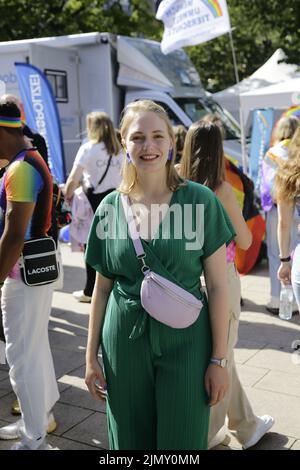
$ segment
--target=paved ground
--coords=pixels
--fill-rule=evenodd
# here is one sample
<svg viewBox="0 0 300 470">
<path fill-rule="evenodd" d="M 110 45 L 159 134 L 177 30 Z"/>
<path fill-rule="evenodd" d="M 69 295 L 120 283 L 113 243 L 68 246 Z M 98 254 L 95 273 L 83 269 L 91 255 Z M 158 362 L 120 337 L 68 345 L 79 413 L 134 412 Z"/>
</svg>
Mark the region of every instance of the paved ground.
<svg viewBox="0 0 300 470">
<path fill-rule="evenodd" d="M 275 417 L 276 422 L 270 433 L 263 438 L 256 449 L 286 449 L 300 450 L 300 356 L 297 356 L 299 365 L 293 363 L 291 346 L 294 340 L 300 339 L 300 319 L 299 315 L 293 317 L 292 321 L 285 322 L 267 313 L 263 308 L 268 299 L 268 280 L 266 268 L 262 266 L 256 271 L 242 279 L 242 291 L 245 302 L 241 318 L 238 344 L 236 350 L 236 360 L 241 379 L 257 414 L 270 414 Z M 86 390 L 83 378 L 84 374 L 85 352 L 89 305 L 77 303 L 73 298 L 70 292 L 82 288 L 84 276 L 82 255 L 78 253 L 71 253 L 69 247 L 63 246 L 63 257 L 65 268 L 65 277 L 64 292 L 55 292 L 50 325 L 50 338 L 61 396 L 54 409 L 58 424 L 57 430 L 50 436 L 50 442 L 61 449 L 91 450 L 108 448 L 106 430 L 105 407 L 92 399 Z M 8 378 L 6 366 L 0 366 L 0 427 L 16 419 L 9 413 L 13 395 Z M 241 449 L 233 437 L 229 447 L 220 447 L 220 449 Z M 0 450 L 9 448 L 12 442 L 0 441 Z"/>
</svg>

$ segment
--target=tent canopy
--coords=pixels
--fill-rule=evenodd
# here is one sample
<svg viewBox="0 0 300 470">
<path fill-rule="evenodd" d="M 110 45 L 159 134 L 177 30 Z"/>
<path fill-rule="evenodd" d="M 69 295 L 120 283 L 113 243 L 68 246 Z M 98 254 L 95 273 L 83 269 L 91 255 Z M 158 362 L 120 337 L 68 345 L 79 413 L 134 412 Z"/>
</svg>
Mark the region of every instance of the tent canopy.
<svg viewBox="0 0 300 470">
<path fill-rule="evenodd" d="M 284 51 L 281 49 L 277 49 L 271 57 L 258 69 L 250 76 L 239 83 L 217 93 L 213 94 L 213 98 L 232 114 L 239 121 L 239 94 L 251 91 L 274 84 L 274 83 L 283 82 L 291 78 L 295 75 L 297 69 L 297 65 L 289 64 L 282 62 L 286 57 Z"/>
<path fill-rule="evenodd" d="M 251 110 L 256 109 L 269 108 L 285 110 L 291 106 L 300 104 L 300 74 L 298 77 L 266 87 L 245 93 L 240 96 L 241 105 L 243 116 L 243 121 L 246 123 Z"/>
</svg>

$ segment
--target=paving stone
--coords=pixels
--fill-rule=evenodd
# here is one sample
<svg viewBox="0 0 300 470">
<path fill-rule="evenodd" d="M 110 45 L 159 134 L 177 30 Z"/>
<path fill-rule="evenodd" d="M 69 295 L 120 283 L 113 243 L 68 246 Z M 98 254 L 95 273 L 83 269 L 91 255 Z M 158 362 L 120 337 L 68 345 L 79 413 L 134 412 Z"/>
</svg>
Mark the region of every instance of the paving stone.
<svg viewBox="0 0 300 470">
<path fill-rule="evenodd" d="M 269 414 L 275 418 L 275 423 L 271 431 L 280 434 L 286 437 L 288 436 L 295 439 L 300 439 L 299 399 L 299 397 L 296 397 L 279 393 L 263 390 L 251 387 L 245 387 L 245 390 L 255 413 L 260 416 L 265 414 Z"/>
<path fill-rule="evenodd" d="M 259 382 L 255 384 L 255 388 L 277 392 L 281 394 L 296 396 L 300 397 L 300 372 L 298 375 L 286 373 L 281 371 L 276 371 L 272 370 L 258 381 Z"/>
<path fill-rule="evenodd" d="M 245 363 L 252 357 L 265 347 L 267 343 L 254 341 L 246 340 L 239 338 L 239 339 L 234 351 L 235 358 L 235 362 L 238 363 L 243 364 Z"/>
<path fill-rule="evenodd" d="M 71 404 L 75 406 L 80 406 L 89 410 L 100 411 L 104 413 L 106 408 L 104 402 L 100 401 L 94 399 L 87 390 L 80 389 L 76 387 L 69 387 L 66 391 L 62 393 L 60 398 L 60 402 L 63 403 Z"/>
<path fill-rule="evenodd" d="M 249 359 L 247 362 L 247 366 L 261 367 L 272 370 L 285 372 L 300 377 L 300 366 L 293 363 L 292 351 L 290 347 L 282 347 L 278 350 L 274 349 L 274 345 L 267 345 L 264 349 L 260 351 Z"/>
<path fill-rule="evenodd" d="M 54 330 L 50 331 L 49 336 L 50 338 L 51 350 L 57 349 L 62 350 L 80 352 L 85 353 L 86 349 L 87 340 L 86 336 L 79 335 L 75 333 L 70 332 L 66 332 L 65 327 L 59 327 Z"/>
<path fill-rule="evenodd" d="M 71 430 L 64 434 L 64 437 L 83 443 L 90 445 L 95 445 L 99 448 L 108 449 L 107 432 L 106 415 L 102 413 L 94 413 L 80 424 L 76 426 Z"/>
<path fill-rule="evenodd" d="M 62 435 L 80 423 L 93 413 L 89 410 L 77 406 L 73 406 L 69 404 L 65 404 L 60 401 L 55 404 L 53 411 L 58 426 L 57 427 L 53 434 L 60 436 Z"/>
<path fill-rule="evenodd" d="M 300 440 L 295 440 L 291 448 L 291 450 L 300 450 Z"/>
<path fill-rule="evenodd" d="M 253 386 L 257 384 L 257 382 L 261 383 L 260 382 L 265 375 L 268 374 L 269 370 L 267 369 L 255 367 L 251 367 L 247 365 L 243 365 L 237 364 L 237 369 L 239 377 L 244 387 L 245 386 Z"/>
<path fill-rule="evenodd" d="M 52 352 L 54 363 L 56 375 L 58 378 L 66 374 L 70 373 L 74 370 L 85 364 L 85 353 L 70 351 L 62 349 L 57 348 L 52 350 Z"/>
<path fill-rule="evenodd" d="M 99 451 L 99 448 L 96 446 L 87 445 L 77 441 L 60 437 L 52 435 L 48 438 L 48 442 L 54 447 L 58 447 L 58 451 L 61 450 L 92 450 Z"/>
</svg>

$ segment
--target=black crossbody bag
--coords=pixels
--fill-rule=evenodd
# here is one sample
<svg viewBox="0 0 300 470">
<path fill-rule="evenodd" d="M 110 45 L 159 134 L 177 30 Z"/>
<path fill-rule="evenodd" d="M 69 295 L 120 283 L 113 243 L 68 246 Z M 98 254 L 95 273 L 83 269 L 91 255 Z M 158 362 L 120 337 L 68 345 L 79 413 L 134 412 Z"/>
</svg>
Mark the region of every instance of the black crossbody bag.
<svg viewBox="0 0 300 470">
<path fill-rule="evenodd" d="M 56 242 L 50 237 L 43 237 L 39 238 L 33 239 L 24 242 L 23 250 L 19 261 L 21 274 L 23 282 L 28 286 L 36 286 L 43 285 L 55 282 L 59 276 L 59 264 L 57 258 Z"/>
</svg>

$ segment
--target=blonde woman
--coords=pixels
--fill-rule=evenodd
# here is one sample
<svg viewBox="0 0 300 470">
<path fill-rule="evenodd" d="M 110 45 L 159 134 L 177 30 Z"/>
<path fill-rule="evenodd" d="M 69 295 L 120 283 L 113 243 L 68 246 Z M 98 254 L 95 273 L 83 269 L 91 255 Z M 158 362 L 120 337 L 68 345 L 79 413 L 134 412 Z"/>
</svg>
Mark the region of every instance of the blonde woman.
<svg viewBox="0 0 300 470">
<path fill-rule="evenodd" d="M 107 114 L 103 112 L 92 112 L 87 115 L 86 121 L 88 141 L 81 145 L 77 153 L 72 169 L 65 186 L 65 196 L 68 201 L 72 199 L 74 192 L 78 186 L 82 177 L 83 179 L 83 187 L 88 189 L 88 198 L 94 213 L 103 198 L 118 186 L 121 180 L 121 167 L 122 157 L 121 148 L 111 120 Z M 95 282 L 95 272 L 90 266 L 86 264 L 86 284 L 83 290 L 73 292 L 74 297 L 81 302 L 90 302 Z"/>
<path fill-rule="evenodd" d="M 191 180 L 209 187 L 217 196 L 226 210 L 233 225 L 236 235 L 234 239 L 227 248 L 226 252 L 230 307 L 229 328 L 227 350 L 229 378 L 229 391 L 223 400 L 212 408 L 211 412 L 208 439 L 210 448 L 222 443 L 229 443 L 225 421 L 227 415 L 229 429 L 234 431 L 239 442 L 246 448 L 250 447 L 257 443 L 264 434 L 270 429 L 274 422 L 273 417 L 266 415 L 259 417 L 255 415 L 238 377 L 234 359 L 234 347 L 237 341 L 240 310 L 241 289 L 239 276 L 234 262 L 236 245 L 245 250 L 251 245 L 252 236 L 246 224 L 232 188 L 225 180 L 225 165 L 222 138 L 222 132 L 219 125 L 205 120 L 200 120 L 192 125 L 189 129 L 186 137 L 181 164 L 179 168 L 180 175 Z"/>
<path fill-rule="evenodd" d="M 188 449 L 193 450 L 206 449 L 209 414 L 209 408 L 223 399 L 227 389 L 226 349 L 228 321 L 228 300 L 226 274 L 225 246 L 233 237 L 231 225 L 215 195 L 208 189 L 179 177 L 174 167 L 175 154 L 174 135 L 168 116 L 162 107 L 147 100 L 128 104 L 121 125 L 122 141 L 127 154 L 124 164 L 122 182 L 118 189 L 103 200 L 95 216 L 87 247 L 86 260 L 98 271 L 93 295 L 86 356 L 86 383 L 92 396 L 97 399 L 105 399 L 107 390 L 107 412 L 110 448 L 115 450 L 134 449 Z M 141 306 L 140 289 L 143 276 L 141 271 L 142 263 L 137 257 L 130 237 L 120 198 L 122 193 L 128 195 L 134 213 L 146 259 L 152 269 L 203 301 L 204 305 L 197 320 L 187 328 L 174 329 L 152 318 Z M 210 307 L 199 287 L 199 279 L 203 270 L 210 297 Z M 101 344 L 105 376 L 98 361 L 98 350 Z M 103 219 L 107 223 L 114 219 L 115 224 L 106 230 L 101 230 Z M 182 226 L 185 209 L 189 220 Z M 198 208 L 205 218 L 197 217 Z"/>
<path fill-rule="evenodd" d="M 300 128 L 298 128 L 290 144 L 287 162 L 280 168 L 277 175 L 275 188 L 278 205 L 278 236 L 280 259 L 280 265 L 278 271 L 278 279 L 285 284 L 292 282 L 293 289 L 299 311 L 300 311 L 300 234 L 298 226 L 297 243 L 293 257 L 293 264 L 291 261 L 291 235 L 293 228 L 294 210 L 296 209 L 300 218 Z"/>
<path fill-rule="evenodd" d="M 276 198 L 274 192 L 274 187 L 276 174 L 280 165 L 286 161 L 288 157 L 288 151 L 291 139 L 299 125 L 299 120 L 294 116 L 284 116 L 277 123 L 275 135 L 275 145 L 270 148 L 266 154 L 262 163 L 260 193 L 262 206 L 266 214 L 266 237 L 270 282 L 270 300 L 265 307 L 270 313 L 278 315 L 279 311 L 280 283 L 277 277 L 277 272 L 280 264 L 279 255 L 279 250 L 277 236 L 278 214 Z M 291 236 L 292 240 L 291 243 L 293 248 L 295 247 L 297 230 L 297 226 L 299 222 L 296 212 L 294 216 L 293 228 Z"/>
</svg>

